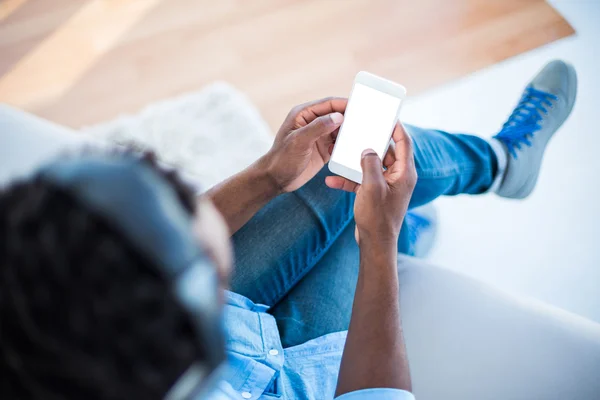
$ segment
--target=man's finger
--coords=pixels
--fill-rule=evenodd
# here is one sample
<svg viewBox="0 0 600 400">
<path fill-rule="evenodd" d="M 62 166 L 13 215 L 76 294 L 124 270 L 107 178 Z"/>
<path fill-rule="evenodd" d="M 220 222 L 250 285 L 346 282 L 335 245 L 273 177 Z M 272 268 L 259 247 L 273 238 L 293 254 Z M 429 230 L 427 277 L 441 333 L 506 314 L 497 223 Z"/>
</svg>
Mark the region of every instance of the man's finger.
<svg viewBox="0 0 600 400">
<path fill-rule="evenodd" d="M 343 190 L 349 192 L 357 192 L 359 185 L 356 183 L 340 176 L 328 176 L 325 180 L 326 185 L 332 189 L 336 189 Z"/>
<path fill-rule="evenodd" d="M 294 116 L 297 124 L 296 129 L 307 125 L 313 121 L 318 117 L 337 112 L 342 114 L 345 112 L 348 100 L 347 98 L 329 97 L 300 105 L 293 110 Z"/>
<path fill-rule="evenodd" d="M 311 143 L 313 143 L 325 134 L 330 134 L 340 127 L 344 117 L 341 113 L 336 112 L 322 116 L 315 119 L 307 125 L 294 132 L 293 135 L 298 136 L 300 140 L 305 140 Z"/>
<path fill-rule="evenodd" d="M 331 133 L 331 137 L 334 142 L 336 141 L 339 134 L 339 128 L 337 129 L 333 132 Z"/>
<path fill-rule="evenodd" d="M 339 134 L 340 128 L 337 129 L 331 133 L 331 139 L 332 143 L 328 145 L 328 151 L 329 155 L 332 155 L 333 151 L 337 138 Z"/>
<path fill-rule="evenodd" d="M 389 168 L 394 162 L 396 160 L 395 155 L 395 143 L 391 140 L 388 148 L 384 157 L 383 162 L 384 167 Z"/>
<path fill-rule="evenodd" d="M 382 165 L 381 161 L 379 157 L 373 149 L 368 149 L 363 152 L 361 158 L 361 166 L 363 174 L 362 184 L 379 184 L 385 182 L 383 174 Z"/>
<path fill-rule="evenodd" d="M 412 140 L 406 131 L 403 125 L 399 122 L 398 122 L 393 133 L 393 138 L 395 145 L 395 153 L 396 162 L 400 162 L 400 165 L 412 167 L 414 164 L 414 156 L 413 149 Z"/>
</svg>

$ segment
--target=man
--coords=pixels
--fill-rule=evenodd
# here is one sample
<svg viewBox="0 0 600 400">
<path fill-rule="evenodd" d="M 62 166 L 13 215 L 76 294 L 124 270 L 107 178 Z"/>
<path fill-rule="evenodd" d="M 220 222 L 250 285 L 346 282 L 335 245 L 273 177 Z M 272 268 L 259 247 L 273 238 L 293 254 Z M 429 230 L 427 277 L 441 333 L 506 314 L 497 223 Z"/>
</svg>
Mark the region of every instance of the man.
<svg viewBox="0 0 600 400">
<path fill-rule="evenodd" d="M 327 177 L 326 164 L 346 107 L 345 99 L 329 99 L 294 108 L 279 131 L 272 149 L 252 166 L 214 188 L 196 201 L 176 177 L 158 170 L 151 158 L 139 163 L 108 157 L 89 156 L 48 166 L 31 179 L 11 185 L 0 196 L 0 228 L 4 239 L 0 249 L 1 389 L 6 398 L 184 398 L 200 391 L 208 398 L 272 398 L 411 399 L 411 383 L 401 323 L 396 260 L 398 252 L 415 252 L 404 218 L 407 209 L 426 204 L 441 195 L 477 194 L 492 190 L 506 198 L 525 198 L 534 188 L 546 144 L 571 112 L 577 91 L 574 68 L 558 60 L 547 65 L 530 84 L 506 124 L 492 140 L 409 127 L 396 126 L 393 137 L 395 145 L 382 161 L 368 148 L 362 155 L 363 185 L 357 185 L 340 177 Z M 183 210 L 189 214 L 202 252 L 217 271 L 219 284 L 232 290 L 225 293 L 224 321 L 229 370 L 224 376 L 211 360 L 213 342 L 198 321 L 210 320 L 210 313 L 194 315 L 194 304 L 207 303 L 208 291 L 185 292 L 186 274 L 166 277 L 156 271 L 169 264 L 162 246 L 179 244 L 162 231 L 173 228 Z M 232 261 L 227 234 L 232 235 L 236 266 L 229 280 Z"/>
</svg>

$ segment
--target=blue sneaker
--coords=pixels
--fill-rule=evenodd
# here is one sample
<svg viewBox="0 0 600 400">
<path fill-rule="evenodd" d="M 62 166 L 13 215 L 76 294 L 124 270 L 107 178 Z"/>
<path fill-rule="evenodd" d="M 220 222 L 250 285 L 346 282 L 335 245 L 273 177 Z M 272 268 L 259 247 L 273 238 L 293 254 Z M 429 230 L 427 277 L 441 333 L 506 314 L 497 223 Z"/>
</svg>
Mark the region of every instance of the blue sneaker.
<svg viewBox="0 0 600 400">
<path fill-rule="evenodd" d="M 547 144 L 553 135 L 568 117 L 571 112 L 575 102 L 577 90 L 577 77 L 574 67 L 560 60 L 555 60 L 545 66 L 524 90 L 520 101 L 501 130 L 490 142 L 497 155 L 499 167 L 498 186 L 494 188 L 497 194 L 505 198 L 521 199 L 527 197 L 532 191 L 537 181 L 544 152 Z"/>
<path fill-rule="evenodd" d="M 438 222 L 437 217 L 437 211 L 432 204 L 428 204 L 411 210 L 405 215 L 405 222 L 407 227 L 412 254 L 416 257 L 424 258 L 428 255 L 435 241 Z"/>
</svg>

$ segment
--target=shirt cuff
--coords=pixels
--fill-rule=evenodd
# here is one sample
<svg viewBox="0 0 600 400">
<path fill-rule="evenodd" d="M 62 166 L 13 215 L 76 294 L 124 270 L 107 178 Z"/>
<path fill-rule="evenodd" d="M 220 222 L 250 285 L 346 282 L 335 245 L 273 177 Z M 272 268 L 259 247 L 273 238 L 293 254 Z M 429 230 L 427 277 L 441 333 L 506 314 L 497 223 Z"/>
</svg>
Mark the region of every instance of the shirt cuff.
<svg viewBox="0 0 600 400">
<path fill-rule="evenodd" d="M 366 389 L 350 392 L 336 398 L 336 400 L 408 400 L 416 400 L 412 393 L 404 390 L 387 388 L 373 388 L 371 389 Z"/>
</svg>

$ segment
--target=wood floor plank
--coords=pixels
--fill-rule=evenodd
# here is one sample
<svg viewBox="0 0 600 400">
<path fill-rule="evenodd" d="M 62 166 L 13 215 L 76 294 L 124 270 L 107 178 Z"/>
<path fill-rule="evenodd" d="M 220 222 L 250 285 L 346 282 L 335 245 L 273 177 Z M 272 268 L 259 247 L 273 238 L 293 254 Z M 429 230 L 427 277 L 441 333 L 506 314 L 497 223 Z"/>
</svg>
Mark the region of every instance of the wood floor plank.
<svg viewBox="0 0 600 400">
<path fill-rule="evenodd" d="M 402 82 L 414 94 L 573 33 L 573 28 L 544 0 L 343 0 L 168 0 L 104 0 L 94 13 L 79 21 L 80 8 L 98 0 L 31 0 L 0 22 L 0 101 L 15 104 L 52 120 L 75 127 L 98 122 L 125 112 L 133 112 L 153 101 L 197 89 L 215 80 L 225 80 L 244 90 L 257 105 L 271 126 L 276 128 L 292 105 L 326 95 L 347 95 L 353 76 L 362 68 Z M 67 25 L 69 35 L 55 36 Z M 131 19 L 136 10 L 143 10 L 135 20 Z M 38 57 L 27 63 L 32 54 Z"/>
</svg>

